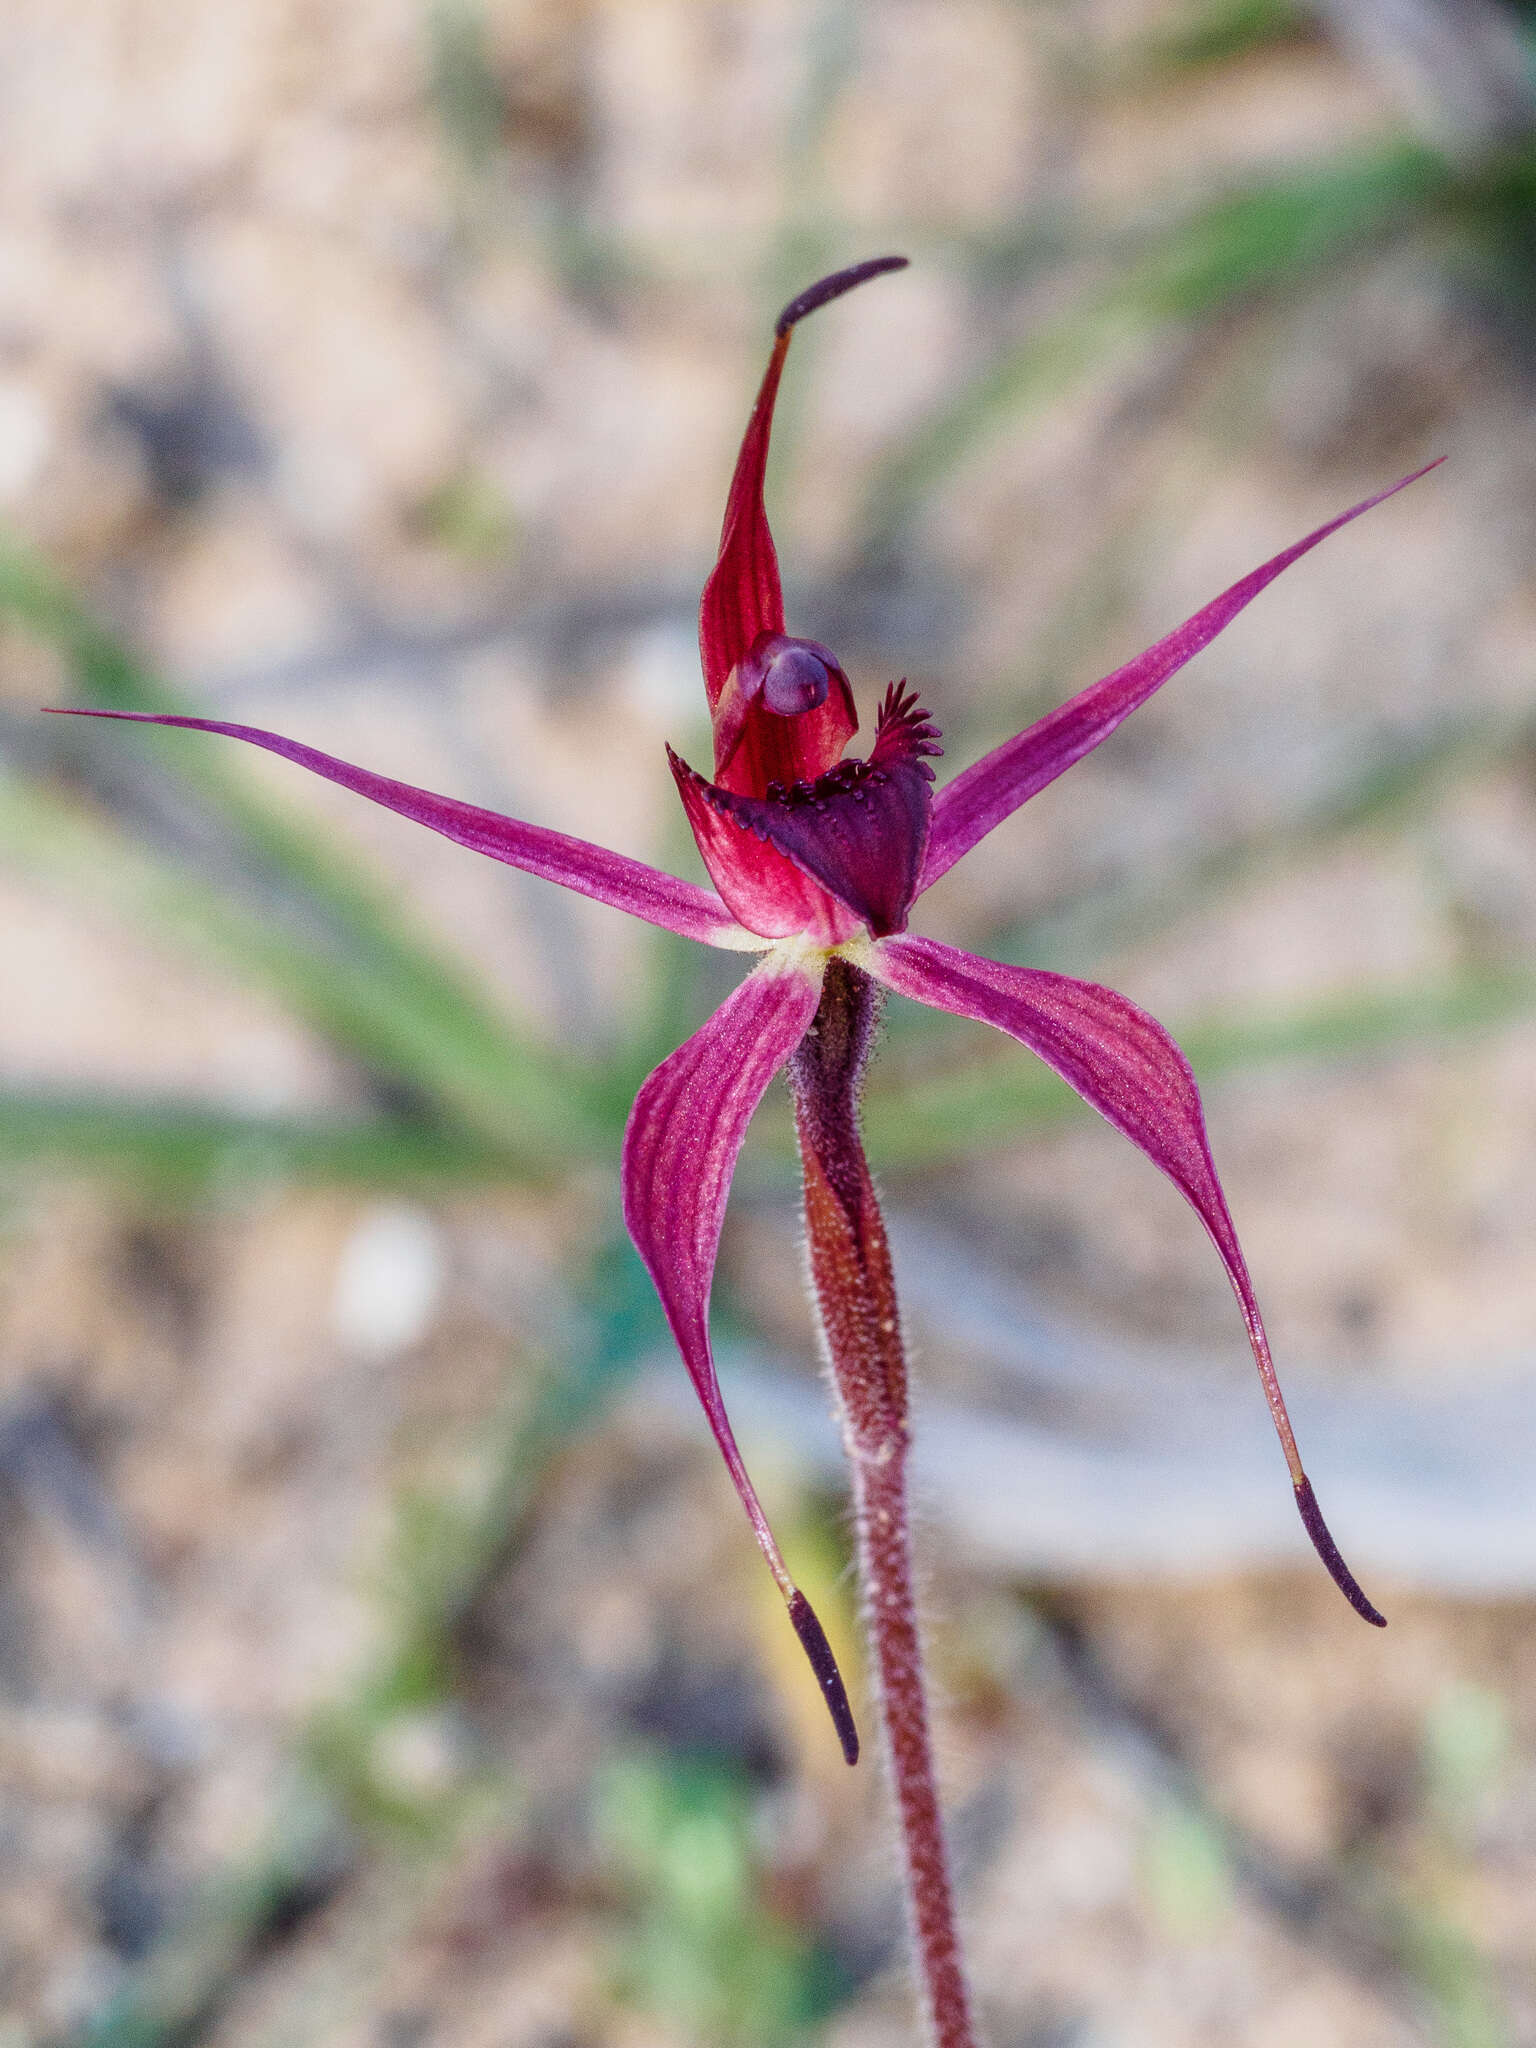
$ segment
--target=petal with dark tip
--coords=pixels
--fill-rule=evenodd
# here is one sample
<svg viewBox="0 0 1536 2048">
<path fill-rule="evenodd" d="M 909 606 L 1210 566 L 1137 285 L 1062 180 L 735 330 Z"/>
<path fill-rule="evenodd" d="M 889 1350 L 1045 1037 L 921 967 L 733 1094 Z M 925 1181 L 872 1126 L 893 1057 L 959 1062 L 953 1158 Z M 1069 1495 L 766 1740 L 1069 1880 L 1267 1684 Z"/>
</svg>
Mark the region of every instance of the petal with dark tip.
<svg viewBox="0 0 1536 2048">
<path fill-rule="evenodd" d="M 523 822 L 374 773 L 277 734 L 247 726 L 190 717 L 51 706 L 62 715 L 121 720 L 188 729 L 234 738 L 267 750 L 477 852 L 610 905 L 647 922 L 699 941 L 739 951 L 746 935 L 722 900 L 710 891 L 625 856 L 558 831 Z"/>
<path fill-rule="evenodd" d="M 905 267 L 905 257 L 888 256 L 872 259 L 819 280 L 784 307 L 776 323 L 774 349 L 741 445 L 729 492 L 717 563 L 705 585 L 700 606 L 701 653 L 708 700 L 713 709 L 731 669 L 744 657 L 760 633 L 783 631 L 784 617 L 777 558 L 763 503 L 763 485 L 776 395 L 793 328 L 800 319 L 875 276 Z"/>
<path fill-rule="evenodd" d="M 878 276 L 889 274 L 907 268 L 909 259 L 896 253 L 864 260 L 823 277 L 796 295 L 781 311 L 775 324 L 775 336 L 784 337 L 799 322 L 824 306 Z"/>
<path fill-rule="evenodd" d="M 622 1168 L 625 1223 L 651 1278 L 719 1448 L 816 1674 L 851 1760 L 858 1753 L 845 1693 L 820 1626 L 790 1577 L 743 1462 L 726 1413 L 709 1339 L 708 1310 L 722 1222 L 735 1166 L 752 1114 L 815 1017 L 821 973 L 774 963 L 758 967 L 706 1024 L 655 1070 L 639 1090 L 626 1130 Z"/>
<path fill-rule="evenodd" d="M 893 989 L 923 1003 L 997 1027 L 1034 1051 L 1088 1103 L 1134 1143 L 1182 1192 L 1204 1224 L 1218 1250 L 1236 1294 L 1307 1533 L 1336 1583 L 1362 1618 L 1380 1627 L 1386 1624 L 1350 1572 L 1327 1529 L 1307 1480 L 1278 1383 L 1254 1290 L 1209 1149 L 1197 1084 L 1177 1045 L 1154 1019 L 1113 990 L 1056 974 L 994 962 L 910 935 L 874 947 L 868 970 Z"/>
<path fill-rule="evenodd" d="M 1214 639 L 1258 595 L 1287 568 L 1329 536 L 1438 466 L 1434 461 L 1345 511 L 1255 569 L 1142 654 L 1086 689 L 958 775 L 936 795 L 932 829 L 920 887 L 924 891 L 999 823 L 1105 739 L 1165 682 Z"/>
</svg>

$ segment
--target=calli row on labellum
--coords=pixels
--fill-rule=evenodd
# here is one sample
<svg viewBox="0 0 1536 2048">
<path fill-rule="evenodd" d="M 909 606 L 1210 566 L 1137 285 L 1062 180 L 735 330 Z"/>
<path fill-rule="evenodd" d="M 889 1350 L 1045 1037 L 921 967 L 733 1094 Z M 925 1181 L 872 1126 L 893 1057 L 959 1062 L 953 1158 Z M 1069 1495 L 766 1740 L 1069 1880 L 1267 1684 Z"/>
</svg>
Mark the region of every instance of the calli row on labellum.
<svg viewBox="0 0 1536 2048">
<path fill-rule="evenodd" d="M 168 715 L 72 710 L 222 734 L 264 748 L 468 847 L 701 943 L 763 956 L 738 989 L 641 1087 L 624 1136 L 623 1211 L 719 1447 L 852 1761 L 858 1744 L 842 1681 L 818 1620 L 791 1577 L 743 1463 L 725 1408 L 709 1341 L 708 1308 L 722 1220 L 738 1154 L 754 1110 L 811 1028 L 829 961 L 838 960 L 903 996 L 996 1027 L 1036 1054 L 1175 1183 L 1207 1228 L 1235 1292 L 1305 1527 L 1333 1579 L 1362 1618 L 1383 1625 L 1332 1541 L 1301 1463 L 1252 1285 L 1212 1159 L 1194 1076 L 1168 1033 L 1127 998 L 1091 982 L 980 958 L 906 931 L 914 901 L 997 825 L 1106 738 L 1289 566 L 1349 522 L 1427 472 L 1422 469 L 1353 506 L 1249 573 L 1152 646 L 934 790 L 939 731 L 904 683 L 886 689 L 866 757 L 845 754 L 859 726 L 852 687 L 836 655 L 818 642 L 789 635 L 762 489 L 774 404 L 793 329 L 809 313 L 906 260 L 892 255 L 825 277 L 785 308 L 729 490 L 719 557 L 702 593 L 699 640 L 715 748 L 709 779 L 668 750 L 672 773 L 713 889 L 674 877 L 623 855 L 353 766 L 295 740 L 240 724 Z"/>
</svg>

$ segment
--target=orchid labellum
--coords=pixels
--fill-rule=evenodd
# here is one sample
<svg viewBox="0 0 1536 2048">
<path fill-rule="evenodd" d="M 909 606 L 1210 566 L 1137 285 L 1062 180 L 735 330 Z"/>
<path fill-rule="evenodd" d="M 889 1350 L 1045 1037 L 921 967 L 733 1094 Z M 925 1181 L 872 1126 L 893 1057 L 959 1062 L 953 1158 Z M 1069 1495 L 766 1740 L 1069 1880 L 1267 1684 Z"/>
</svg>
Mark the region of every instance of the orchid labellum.
<svg viewBox="0 0 1536 2048">
<path fill-rule="evenodd" d="M 702 595 L 699 638 L 714 744 L 709 775 L 667 750 L 673 777 L 713 888 L 681 880 L 622 855 L 352 766 L 297 741 L 243 725 L 166 715 L 147 721 L 219 734 L 260 746 L 487 856 L 551 880 L 694 941 L 761 956 L 734 995 L 642 1085 L 627 1126 L 622 1165 L 625 1216 L 726 1464 L 825 1696 L 848 1761 L 859 1754 L 853 1716 L 825 1634 L 783 1559 L 735 1442 L 711 1353 L 707 1314 L 724 1210 L 745 1131 L 772 1079 L 787 1066 L 795 1098 L 813 1282 L 853 1471 L 865 1591 L 907 1864 L 909 1903 L 926 2015 L 941 2048 L 969 2048 L 974 2038 L 958 1949 L 933 1775 L 912 1594 L 906 1486 L 906 1369 L 887 1241 L 857 1128 L 859 1089 L 885 990 L 997 1028 L 1040 1057 L 1175 1184 L 1206 1227 L 1234 1289 L 1306 1530 L 1334 1580 L 1364 1620 L 1384 1623 L 1334 1546 L 1301 1463 L 1249 1275 L 1211 1156 L 1191 1068 L 1163 1028 L 1124 996 L 1090 982 L 973 956 L 906 929 L 920 895 L 1014 811 L 1106 738 L 1292 563 L 1415 477 L 1363 500 L 1251 571 L 1161 640 L 935 790 L 939 730 L 903 682 L 885 689 L 865 754 L 847 753 L 860 725 L 850 680 L 831 649 L 787 633 L 776 554 L 763 506 L 764 473 L 776 395 L 793 331 L 800 319 L 905 260 L 884 256 L 824 278 L 785 307 L 729 489 L 720 552 Z"/>
</svg>

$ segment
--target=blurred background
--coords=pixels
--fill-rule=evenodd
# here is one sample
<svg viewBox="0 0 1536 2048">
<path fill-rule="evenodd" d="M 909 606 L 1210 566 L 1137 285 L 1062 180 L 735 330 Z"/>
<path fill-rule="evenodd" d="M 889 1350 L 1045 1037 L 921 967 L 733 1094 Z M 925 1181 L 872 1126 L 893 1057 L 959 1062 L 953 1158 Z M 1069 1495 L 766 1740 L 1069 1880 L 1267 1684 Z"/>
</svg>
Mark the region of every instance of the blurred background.
<svg viewBox="0 0 1536 2048">
<path fill-rule="evenodd" d="M 379 769 L 697 873 L 661 748 L 707 757 L 694 613 L 775 309 L 820 272 L 894 247 L 913 262 L 800 330 L 769 485 L 794 629 L 837 648 L 863 701 L 907 675 L 944 725 L 951 771 L 1144 645 L 1312 524 L 1440 453 L 1446 466 L 1300 564 L 1123 732 L 1001 830 L 923 903 L 926 932 L 1114 984 L 1155 1011 L 1189 1049 L 1318 1493 L 1390 1630 L 1361 1628 L 1304 1547 L 1232 1300 L 1198 1224 L 1150 1167 L 1008 1043 L 896 1005 L 867 1106 L 917 1358 L 928 1607 L 947 1796 L 981 2003 L 995 2048 L 1536 2043 L 1536 448 L 1536 10 L 1484 0 L 207 0 L 9 0 L 0 40 L 0 2048 L 781 2048 L 895 2048 L 914 2039 L 879 1767 L 847 1772 L 618 1220 L 616 1155 L 634 1086 L 729 991 L 741 963 L 648 931 L 216 740 L 40 719 L 47 701 L 194 711 L 278 728 Z M 869 1732 L 839 1466 L 804 1299 L 788 1103 L 773 1096 L 753 1130 L 727 1226 L 714 1312 L 728 1397 L 791 1563 L 829 1619 Z"/>
</svg>

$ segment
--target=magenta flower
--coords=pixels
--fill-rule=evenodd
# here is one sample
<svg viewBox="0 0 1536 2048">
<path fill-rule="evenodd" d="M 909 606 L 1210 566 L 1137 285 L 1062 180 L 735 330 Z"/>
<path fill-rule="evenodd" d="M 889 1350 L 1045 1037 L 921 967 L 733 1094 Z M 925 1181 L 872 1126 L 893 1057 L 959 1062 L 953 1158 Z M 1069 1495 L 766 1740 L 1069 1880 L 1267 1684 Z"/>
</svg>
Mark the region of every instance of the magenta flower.
<svg viewBox="0 0 1536 2048">
<path fill-rule="evenodd" d="M 549 879 L 694 941 L 762 956 L 737 992 L 642 1085 L 627 1126 L 622 1165 L 625 1221 L 654 1284 L 721 1453 L 826 1695 L 850 1762 L 858 1752 L 852 1717 L 823 1630 L 789 1574 L 741 1457 L 723 1402 L 707 1331 L 711 1286 L 726 1199 L 748 1123 L 774 1076 L 795 1059 L 811 1218 L 836 1210 L 880 1319 L 868 1346 L 896 1331 L 894 1300 L 867 1247 L 884 1241 L 852 1125 L 840 1141 L 832 1093 L 804 1077 L 840 1057 L 817 1018 L 830 966 L 849 987 L 869 982 L 1003 1031 L 1038 1055 L 1169 1177 L 1205 1224 L 1234 1288 L 1306 1529 L 1328 1570 L 1360 1616 L 1383 1624 L 1333 1545 L 1301 1463 L 1247 1269 L 1212 1160 L 1196 1084 L 1180 1051 L 1159 1024 L 1121 995 L 1095 984 L 973 956 L 906 930 L 915 900 L 992 829 L 1110 734 L 1290 564 L 1413 478 L 1365 499 L 1243 577 L 1166 637 L 934 791 L 938 730 L 903 683 L 886 689 L 866 758 L 844 755 L 859 723 L 847 674 L 826 646 L 787 635 L 776 556 L 762 499 L 774 402 L 794 325 L 809 313 L 906 259 L 886 256 L 824 278 L 785 308 L 731 484 L 718 560 L 702 594 L 700 632 L 704 681 L 714 729 L 710 778 L 667 753 L 712 889 L 574 838 L 392 780 L 267 731 L 214 720 L 122 712 L 81 712 L 224 734 L 269 750 L 480 853 Z M 856 1282 L 838 1280 L 825 1215 L 812 1254 L 852 1443 L 887 1392 L 849 1390 L 840 1365 L 858 1336 L 834 1325 Z M 866 1047 L 856 1024 L 840 1074 L 856 1077 Z M 904 1409 L 890 1408 L 883 1424 L 904 1434 Z"/>
</svg>

